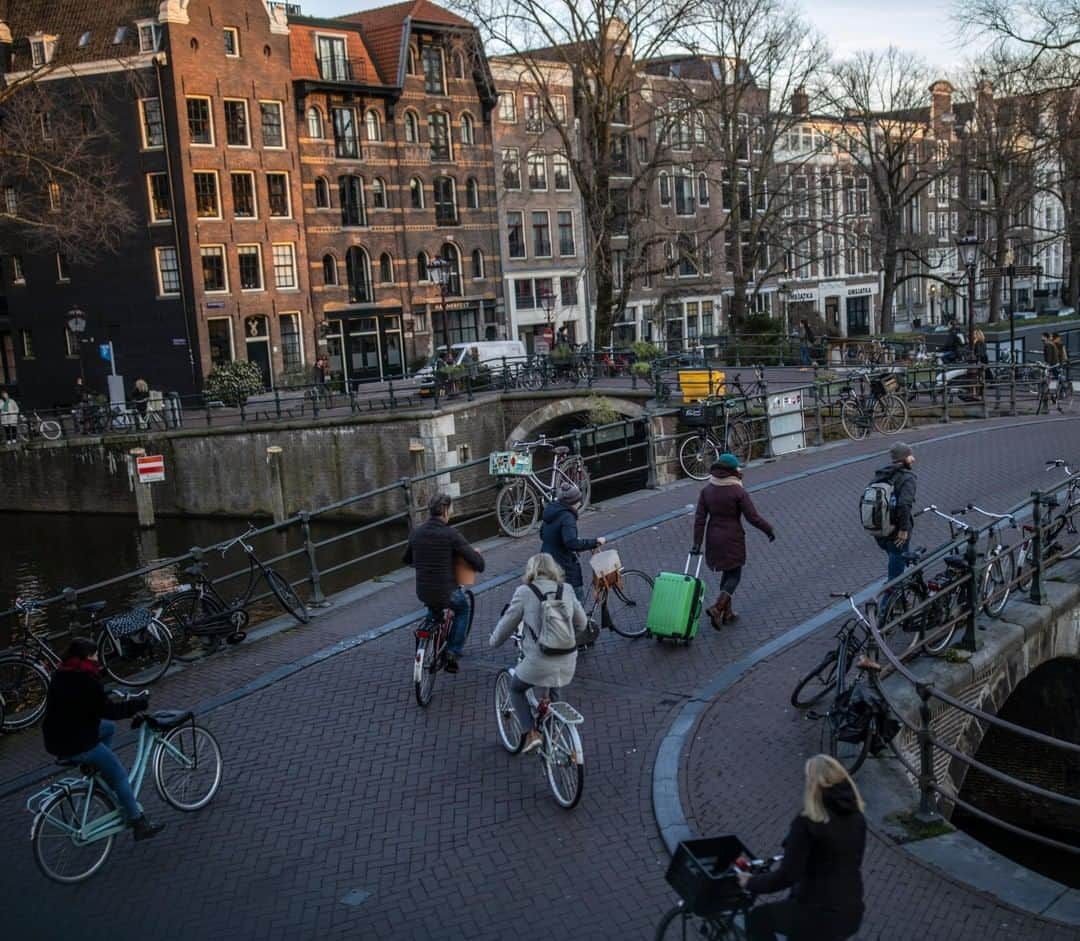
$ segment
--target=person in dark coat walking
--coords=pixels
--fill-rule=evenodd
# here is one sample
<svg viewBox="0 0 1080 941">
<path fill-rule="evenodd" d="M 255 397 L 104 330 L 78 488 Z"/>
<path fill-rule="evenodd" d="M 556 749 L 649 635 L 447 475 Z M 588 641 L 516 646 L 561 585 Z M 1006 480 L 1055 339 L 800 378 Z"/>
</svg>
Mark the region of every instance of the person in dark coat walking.
<svg viewBox="0 0 1080 941">
<path fill-rule="evenodd" d="M 579 601 L 584 604 L 584 579 L 577 553 L 598 548 L 605 543 L 604 538 L 584 539 L 578 537 L 578 514 L 583 501 L 580 489 L 571 483 L 563 483 L 559 489 L 556 501 L 545 507 L 541 530 L 542 552 L 550 555 L 565 573 L 565 580 L 573 589 Z"/>
<path fill-rule="evenodd" d="M 732 597 L 739 583 L 746 560 L 745 534 L 742 524 L 743 517 L 767 536 L 770 542 L 775 540 L 774 528 L 757 511 L 742 483 L 742 473 L 738 460 L 734 455 L 725 453 L 710 467 L 710 480 L 700 493 L 695 518 L 692 554 L 699 554 L 704 540 L 706 564 L 710 569 L 721 573 L 720 593 L 715 604 L 707 610 L 713 627 L 719 630 L 723 624 L 736 620 L 738 616 L 732 610 Z"/>
<path fill-rule="evenodd" d="M 755 907 L 749 911 L 746 922 L 748 941 L 774 941 L 780 932 L 790 941 L 842 941 L 855 935 L 860 927 L 864 911 L 861 871 L 865 845 L 866 827 L 863 801 L 856 786 L 840 763 L 828 755 L 817 755 L 806 761 L 804 807 L 792 823 L 784 843 L 784 857 L 777 871 L 754 875 L 741 871 L 737 875 L 741 887 L 755 895 L 769 894 L 792 888 L 789 899 Z"/>
</svg>

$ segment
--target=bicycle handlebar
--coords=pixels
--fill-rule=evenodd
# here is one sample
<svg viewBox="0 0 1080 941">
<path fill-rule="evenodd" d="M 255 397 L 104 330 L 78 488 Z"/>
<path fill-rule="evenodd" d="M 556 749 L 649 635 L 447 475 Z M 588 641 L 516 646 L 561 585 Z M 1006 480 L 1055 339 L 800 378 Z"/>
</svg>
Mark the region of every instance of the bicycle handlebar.
<svg viewBox="0 0 1080 941">
<path fill-rule="evenodd" d="M 248 527 L 245 531 L 233 539 L 221 545 L 220 550 L 222 555 L 226 554 L 233 547 L 238 544 L 244 545 L 246 549 L 245 538 L 256 532 L 258 528 L 255 524 L 249 522 Z"/>
<path fill-rule="evenodd" d="M 1063 468 L 1070 476 L 1072 473 L 1071 468 L 1065 459 L 1056 459 L 1046 462 L 1047 466 L 1045 470 L 1049 471 L 1058 468 Z"/>
<path fill-rule="evenodd" d="M 992 519 L 999 520 L 1008 520 L 1014 527 L 1017 525 L 1014 515 L 1010 513 L 1001 514 L 985 510 L 974 504 L 968 504 L 966 509 L 975 512 Z"/>
<path fill-rule="evenodd" d="M 529 450 L 534 448 L 549 447 L 553 446 L 546 438 L 546 436 L 542 435 L 535 441 L 523 441 L 515 442 L 513 446 L 515 450 Z"/>
<path fill-rule="evenodd" d="M 932 504 L 913 514 L 913 518 L 919 516 L 927 512 L 930 512 L 937 516 L 946 520 L 955 525 L 964 531 L 969 531 L 974 528 L 968 523 L 942 511 L 935 505 Z"/>
</svg>

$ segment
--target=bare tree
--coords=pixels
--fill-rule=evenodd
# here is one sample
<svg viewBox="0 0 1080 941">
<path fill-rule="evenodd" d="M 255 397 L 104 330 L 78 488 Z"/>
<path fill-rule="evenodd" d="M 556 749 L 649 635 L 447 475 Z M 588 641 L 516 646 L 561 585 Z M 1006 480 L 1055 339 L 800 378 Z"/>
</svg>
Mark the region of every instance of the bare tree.
<svg viewBox="0 0 1080 941">
<path fill-rule="evenodd" d="M 1017 58 L 1026 68 L 1053 61 L 1058 65 L 1065 65 L 1060 53 L 1075 55 L 1080 48 L 1080 3 L 1075 0 L 957 0 L 955 17 L 963 33 L 969 36 L 990 37 L 999 52 L 1003 52 L 1010 58 Z"/>
</svg>

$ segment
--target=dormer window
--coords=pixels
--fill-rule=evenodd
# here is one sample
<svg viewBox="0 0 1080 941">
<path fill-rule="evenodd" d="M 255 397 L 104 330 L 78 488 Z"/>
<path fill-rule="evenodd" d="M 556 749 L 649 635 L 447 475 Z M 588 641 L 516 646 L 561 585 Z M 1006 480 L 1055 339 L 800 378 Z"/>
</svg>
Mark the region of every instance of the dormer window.
<svg viewBox="0 0 1080 941">
<path fill-rule="evenodd" d="M 78 48 L 85 48 L 89 45 L 91 38 L 91 31 L 86 31 L 88 32 L 83 33 L 78 42 Z"/>
<path fill-rule="evenodd" d="M 57 40 L 56 36 L 43 35 L 39 33 L 29 39 L 29 43 L 32 68 L 41 68 L 48 64 L 52 61 Z"/>
<path fill-rule="evenodd" d="M 139 49 L 140 53 L 148 53 L 157 51 L 160 39 L 160 34 L 159 27 L 154 23 L 145 21 L 137 22 L 139 42 Z"/>
<path fill-rule="evenodd" d="M 113 41 L 113 45 L 119 45 L 123 43 L 127 34 L 127 26 L 121 26 L 117 28 Z"/>
</svg>

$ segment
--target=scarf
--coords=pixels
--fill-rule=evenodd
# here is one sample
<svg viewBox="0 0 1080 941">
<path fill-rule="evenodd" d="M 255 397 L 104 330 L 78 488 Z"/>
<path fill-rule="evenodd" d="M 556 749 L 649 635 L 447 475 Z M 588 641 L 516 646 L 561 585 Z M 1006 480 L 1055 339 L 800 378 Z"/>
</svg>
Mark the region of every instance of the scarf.
<svg viewBox="0 0 1080 941">
<path fill-rule="evenodd" d="M 60 669 L 75 672 L 82 672 L 89 673 L 96 676 L 100 673 L 100 664 L 88 659 L 77 657 L 70 657 L 61 662 Z"/>
<path fill-rule="evenodd" d="M 712 474 L 709 479 L 709 483 L 715 486 L 742 486 L 742 480 L 735 476 L 719 478 Z"/>
</svg>

